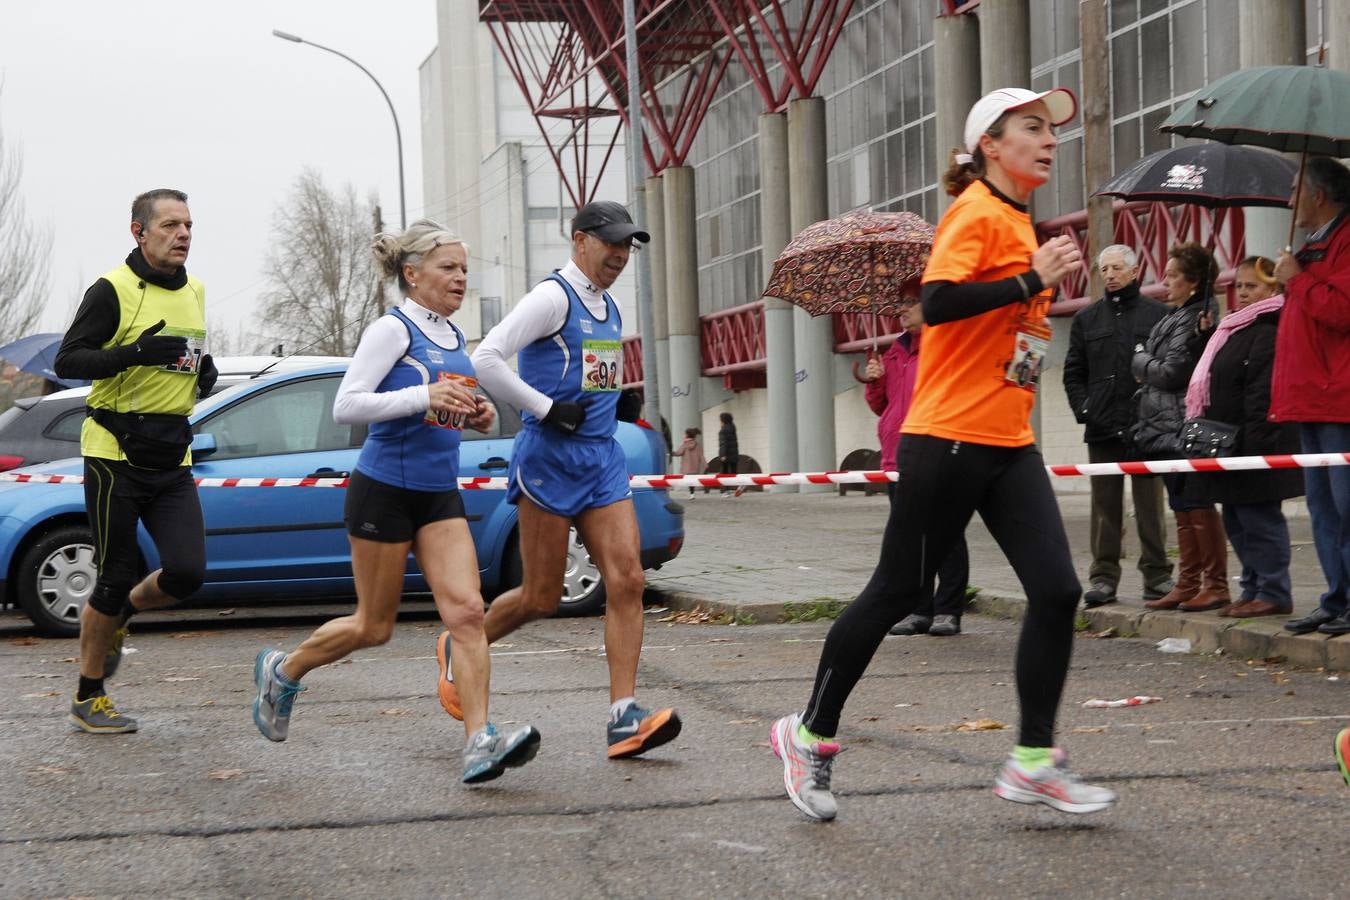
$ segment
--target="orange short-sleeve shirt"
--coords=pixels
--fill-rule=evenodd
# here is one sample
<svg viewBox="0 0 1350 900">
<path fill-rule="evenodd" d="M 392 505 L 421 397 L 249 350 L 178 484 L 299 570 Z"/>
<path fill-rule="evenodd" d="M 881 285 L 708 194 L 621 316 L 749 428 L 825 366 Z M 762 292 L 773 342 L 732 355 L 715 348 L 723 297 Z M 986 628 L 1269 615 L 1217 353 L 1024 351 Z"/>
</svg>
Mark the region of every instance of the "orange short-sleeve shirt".
<svg viewBox="0 0 1350 900">
<path fill-rule="evenodd" d="M 1051 293 L 1047 290 L 1025 302 L 1004 306 L 976 316 L 926 327 L 912 406 L 900 432 L 997 446 L 1018 447 L 1035 442 L 1030 420 L 1035 393 L 1007 377 L 1022 335 L 1031 332 L 1048 334 L 1047 316 Z M 939 222 L 923 282 L 993 282 L 1028 271 L 1037 243 L 1029 214 L 994 195 L 983 181 L 975 181 L 961 193 Z"/>
</svg>

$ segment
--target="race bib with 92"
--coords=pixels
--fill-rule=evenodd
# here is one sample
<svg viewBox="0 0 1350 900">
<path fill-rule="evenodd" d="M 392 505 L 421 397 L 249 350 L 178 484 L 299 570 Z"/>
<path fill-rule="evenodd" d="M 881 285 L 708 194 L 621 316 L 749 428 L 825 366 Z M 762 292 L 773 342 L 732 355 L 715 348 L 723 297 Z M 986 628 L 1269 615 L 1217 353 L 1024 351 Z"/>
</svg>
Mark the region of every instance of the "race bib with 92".
<svg viewBox="0 0 1350 900">
<path fill-rule="evenodd" d="M 622 358 L 622 345 L 620 341 L 598 340 L 582 340 L 582 392 L 616 392 L 620 390 L 620 385 Z"/>
<path fill-rule="evenodd" d="M 204 351 L 205 341 L 205 330 L 193 329 L 166 327 L 161 330 L 160 334 L 172 336 L 181 336 L 187 340 L 187 352 L 174 363 L 167 364 L 161 367 L 165 371 L 191 375 L 197 374 Z"/>
<path fill-rule="evenodd" d="M 424 422 L 432 426 L 462 431 L 467 417 L 466 413 L 453 413 L 442 411 L 428 410 L 424 417 Z M 476 378 L 455 373 L 440 371 L 438 375 L 437 381 L 456 381 L 472 391 L 478 387 Z"/>
</svg>

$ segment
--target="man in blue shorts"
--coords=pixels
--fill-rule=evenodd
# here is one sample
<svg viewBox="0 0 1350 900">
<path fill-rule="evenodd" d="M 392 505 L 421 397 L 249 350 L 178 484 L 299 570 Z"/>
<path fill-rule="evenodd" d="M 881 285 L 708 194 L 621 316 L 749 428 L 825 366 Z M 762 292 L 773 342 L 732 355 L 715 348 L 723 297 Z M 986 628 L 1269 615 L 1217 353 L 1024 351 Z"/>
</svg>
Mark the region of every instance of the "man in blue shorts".
<svg viewBox="0 0 1350 900">
<path fill-rule="evenodd" d="M 572 260 L 532 289 L 484 339 L 472 358 L 481 385 L 495 398 L 520 409 L 524 427 L 515 442 L 507 499 L 517 506 L 524 584 L 497 597 L 483 623 L 490 644 L 530 621 L 552 615 L 560 601 L 571 526 L 575 526 L 601 573 L 607 590 L 605 644 L 610 676 L 611 710 L 607 729 L 610 759 L 635 756 L 674 739 L 682 725 L 674 709 L 645 710 L 634 700 L 644 621 L 641 599 L 646 580 L 640 562 L 640 541 L 623 450 L 614 436 L 619 416 L 623 331 L 618 307 L 607 291 L 625 268 L 636 241 L 647 243 L 651 237 L 634 225 L 625 207 L 612 201 L 596 201 L 581 208 L 572 222 Z M 449 632 L 438 643 L 440 701 L 452 716 L 459 717 L 458 693 L 451 679 Z M 506 361 L 518 353 L 518 375 Z"/>
</svg>

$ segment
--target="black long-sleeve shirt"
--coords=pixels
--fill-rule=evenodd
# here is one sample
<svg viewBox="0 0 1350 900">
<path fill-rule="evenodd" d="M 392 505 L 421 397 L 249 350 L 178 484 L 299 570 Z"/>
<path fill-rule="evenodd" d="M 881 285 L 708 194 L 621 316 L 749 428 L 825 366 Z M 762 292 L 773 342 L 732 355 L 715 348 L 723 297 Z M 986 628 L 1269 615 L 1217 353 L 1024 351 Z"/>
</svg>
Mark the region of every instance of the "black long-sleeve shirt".
<svg viewBox="0 0 1350 900">
<path fill-rule="evenodd" d="M 108 378 L 127 368 L 124 355 L 115 348 L 103 349 L 104 344 L 116 337 L 121 314 L 116 290 L 109 281 L 100 277 L 86 292 L 56 356 L 54 368 L 59 377 L 74 379 L 91 379 Z M 126 263 L 140 279 L 168 290 L 178 290 L 187 284 L 188 276 L 185 267 L 179 267 L 173 274 L 166 274 L 150 267 L 137 247 L 127 256 Z"/>
</svg>

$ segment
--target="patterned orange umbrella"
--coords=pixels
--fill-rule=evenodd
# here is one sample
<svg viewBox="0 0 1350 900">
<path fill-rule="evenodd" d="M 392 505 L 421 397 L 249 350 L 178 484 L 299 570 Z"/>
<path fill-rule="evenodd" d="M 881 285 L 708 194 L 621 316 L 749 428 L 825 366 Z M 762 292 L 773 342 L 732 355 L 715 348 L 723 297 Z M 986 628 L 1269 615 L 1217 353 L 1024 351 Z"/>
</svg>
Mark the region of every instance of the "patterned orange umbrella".
<svg viewBox="0 0 1350 900">
<path fill-rule="evenodd" d="M 934 234 L 934 227 L 917 215 L 907 212 L 891 213 L 860 211 L 816 223 L 802 230 L 775 260 L 770 280 L 762 294 L 795 304 L 814 316 L 850 312 L 870 312 L 876 315 L 897 315 L 902 300 L 916 292 L 918 279 L 924 270 Z"/>
</svg>

